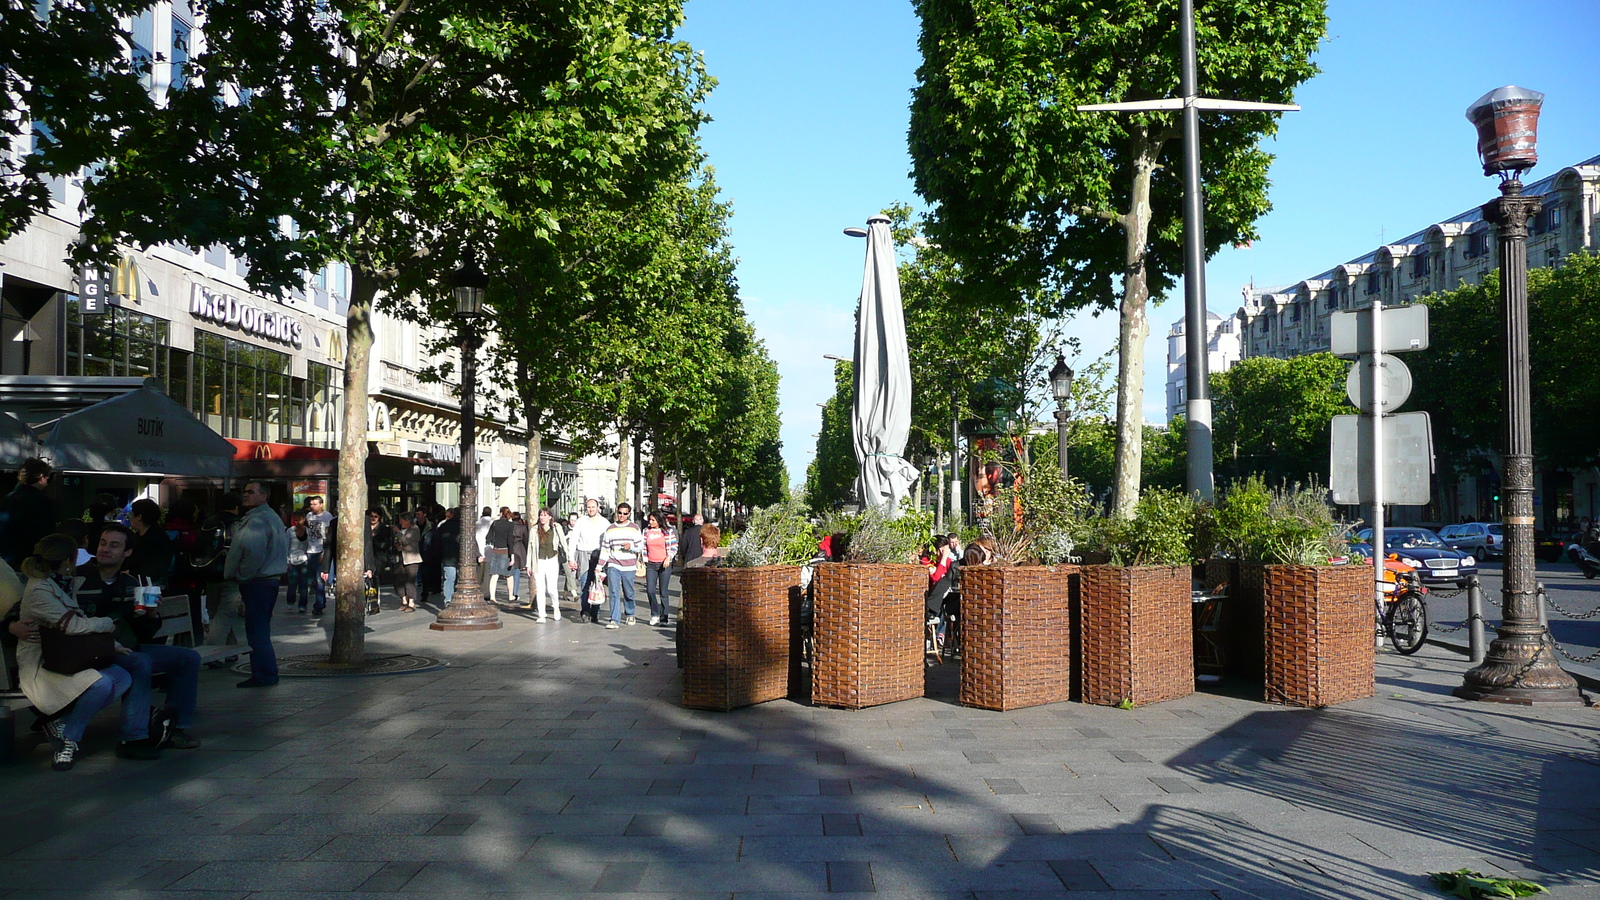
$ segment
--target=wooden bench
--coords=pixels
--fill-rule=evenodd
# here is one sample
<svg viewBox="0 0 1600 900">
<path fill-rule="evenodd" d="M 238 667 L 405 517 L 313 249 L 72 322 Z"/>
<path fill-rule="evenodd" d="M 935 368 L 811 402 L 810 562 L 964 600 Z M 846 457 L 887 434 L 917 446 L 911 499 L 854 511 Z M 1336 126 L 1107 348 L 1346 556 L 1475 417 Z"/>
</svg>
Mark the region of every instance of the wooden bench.
<svg viewBox="0 0 1600 900">
<path fill-rule="evenodd" d="M 188 594 L 167 595 L 161 598 L 159 610 L 162 619 L 160 627 L 153 638 L 165 638 L 174 645 L 188 647 L 197 651 L 204 665 L 250 654 L 249 646 L 244 644 L 212 646 L 196 643 Z"/>
</svg>

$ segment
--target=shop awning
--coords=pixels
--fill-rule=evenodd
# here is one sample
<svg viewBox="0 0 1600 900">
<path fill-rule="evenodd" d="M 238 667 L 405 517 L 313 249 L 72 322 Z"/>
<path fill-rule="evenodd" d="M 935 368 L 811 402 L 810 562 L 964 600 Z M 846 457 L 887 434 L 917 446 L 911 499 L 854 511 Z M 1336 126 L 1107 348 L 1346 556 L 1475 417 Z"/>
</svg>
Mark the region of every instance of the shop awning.
<svg viewBox="0 0 1600 900">
<path fill-rule="evenodd" d="M 229 477 L 236 448 L 192 415 L 188 410 L 157 389 L 145 386 L 100 402 L 38 426 L 45 456 L 57 470 L 72 472 Z"/>
<path fill-rule="evenodd" d="M 39 455 L 38 439 L 32 429 L 14 414 L 0 411 L 0 463 L 9 467 L 19 464 L 27 458 Z"/>
</svg>

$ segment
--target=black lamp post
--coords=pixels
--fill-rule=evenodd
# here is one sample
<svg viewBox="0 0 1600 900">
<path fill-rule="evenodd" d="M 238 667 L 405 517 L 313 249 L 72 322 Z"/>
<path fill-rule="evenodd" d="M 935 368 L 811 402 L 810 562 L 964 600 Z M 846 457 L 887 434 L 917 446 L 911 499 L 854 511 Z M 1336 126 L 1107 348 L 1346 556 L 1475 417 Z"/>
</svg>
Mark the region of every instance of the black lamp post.
<svg viewBox="0 0 1600 900">
<path fill-rule="evenodd" d="M 495 609 L 485 601 L 480 586 L 476 533 L 477 479 L 475 447 L 475 411 L 476 351 L 483 341 L 476 323 L 482 316 L 488 278 L 475 262 L 470 261 L 453 275 L 450 281 L 459 331 L 458 344 L 461 351 L 461 418 L 460 505 L 458 515 L 460 526 L 458 570 L 454 593 L 430 628 L 441 631 L 467 631 L 500 629 L 502 624 Z"/>
<path fill-rule="evenodd" d="M 1055 416 L 1057 425 L 1058 447 L 1058 458 L 1061 474 L 1064 481 L 1069 478 L 1068 451 L 1068 428 L 1070 420 L 1070 411 L 1068 407 L 1070 402 L 1074 372 L 1065 362 L 1063 356 L 1058 353 L 1057 359 L 1049 374 L 1052 394 L 1056 402 Z"/>
<path fill-rule="evenodd" d="M 1548 630 L 1539 617 L 1534 554 L 1534 523 L 1526 245 L 1529 219 L 1540 211 L 1541 198 L 1523 196 L 1520 173 L 1536 165 L 1536 128 L 1543 94 L 1509 85 L 1487 93 L 1468 109 L 1467 116 L 1477 128 L 1484 173 L 1501 175 L 1501 197 L 1481 207 L 1486 220 L 1497 225 L 1501 272 L 1500 303 L 1506 343 L 1506 429 L 1503 456 L 1503 529 L 1505 534 L 1502 623 L 1483 663 L 1467 672 L 1455 695 L 1468 699 L 1525 704 L 1577 705 L 1583 701 L 1575 682 L 1558 664 L 1547 641 Z"/>
</svg>

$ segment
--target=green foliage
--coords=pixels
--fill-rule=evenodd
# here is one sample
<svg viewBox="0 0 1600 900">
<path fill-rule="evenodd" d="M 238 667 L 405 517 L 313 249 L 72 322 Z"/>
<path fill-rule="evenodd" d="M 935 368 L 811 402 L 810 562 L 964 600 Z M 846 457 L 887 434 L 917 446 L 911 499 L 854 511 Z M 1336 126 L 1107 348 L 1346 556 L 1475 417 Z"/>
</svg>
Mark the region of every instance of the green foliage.
<svg viewBox="0 0 1600 900">
<path fill-rule="evenodd" d="M 1113 511 L 1126 516 L 1139 492 L 1146 301 L 1169 290 L 1182 266 L 1182 193 L 1178 115 L 1170 112 L 1118 113 L 1077 111 L 1077 105 L 1175 96 L 1178 89 L 1178 6 L 1170 0 L 1141 0 L 1112 4 L 1088 0 L 1051 0 L 1028 3 L 975 3 L 970 0 L 918 0 L 921 57 L 909 134 L 916 190 L 936 208 L 928 228 L 931 239 L 990 287 L 986 293 L 997 305 L 1042 288 L 1065 310 L 1121 307 L 1118 432 Z M 1325 0 L 1214 0 L 1198 5 L 1196 26 L 1201 94 L 1280 103 L 1289 102 L 1296 87 L 1317 72 L 1310 60 L 1326 28 Z M 1255 221 L 1268 211 L 1267 171 L 1271 158 L 1260 143 L 1276 131 L 1279 112 L 1246 112 L 1204 116 L 1201 167 L 1206 190 L 1207 252 L 1255 237 Z"/>
<path fill-rule="evenodd" d="M 1600 368 L 1592 363 L 1600 354 L 1600 256 L 1585 252 L 1567 257 L 1559 268 L 1530 269 L 1528 281 L 1531 395 L 1534 446 L 1540 466 L 1579 468 L 1600 463 L 1600 417 L 1573 413 L 1588 408 L 1600 393 Z M 1436 451 L 1441 465 L 1465 476 L 1479 471 L 1481 454 L 1499 448 L 1504 421 L 1503 387 L 1504 343 L 1499 307 L 1499 277 L 1496 271 L 1479 284 L 1424 297 L 1430 313 L 1431 348 L 1420 355 L 1427 364 L 1412 366 L 1415 387 L 1407 408 L 1428 410 L 1432 418 Z"/>
<path fill-rule="evenodd" d="M 1113 565 L 1189 565 L 1202 556 L 1195 546 L 1197 524 L 1204 514 L 1201 505 L 1192 495 L 1175 489 L 1149 488 L 1142 492 L 1131 519 L 1109 519 L 1104 521 L 1099 537 L 1102 550 L 1109 553 Z"/>
<path fill-rule="evenodd" d="M 1336 521 L 1326 501 L 1327 490 L 1316 484 L 1269 488 L 1263 479 L 1255 477 L 1234 484 L 1225 491 L 1214 512 L 1214 531 L 1216 550 L 1224 555 L 1250 562 L 1277 564 L 1325 565 L 1333 558 L 1348 554 L 1348 526 Z"/>
<path fill-rule="evenodd" d="M 853 400 L 853 365 L 847 361 L 837 361 L 834 367 L 836 389 L 834 394 L 823 406 L 815 456 L 808 467 L 805 488 L 807 505 L 815 515 L 825 516 L 850 500 L 859 471 L 850 432 L 850 419 Z"/>
<path fill-rule="evenodd" d="M 1218 481 L 1261 475 L 1271 483 L 1326 479 L 1328 474 L 1331 422 L 1334 415 L 1352 411 L 1346 398 L 1345 381 L 1350 364 L 1325 352 L 1284 359 L 1253 357 L 1240 361 L 1227 371 L 1211 375 L 1215 429 L 1215 445 Z"/>
<path fill-rule="evenodd" d="M 753 511 L 743 531 L 735 537 L 722 554 L 726 565 L 736 567 L 751 567 L 773 565 L 800 565 L 811 559 L 817 550 L 817 535 L 798 500 L 791 498 Z"/>
<path fill-rule="evenodd" d="M 852 515 L 833 513 L 824 518 L 817 531 L 824 535 L 843 534 L 846 541 L 845 560 L 850 562 L 873 563 L 914 563 L 921 546 L 931 538 L 932 514 L 926 512 L 906 514 L 894 519 L 877 507 L 870 507 L 861 513 Z"/>
<path fill-rule="evenodd" d="M 134 147 L 117 147 L 117 139 L 132 122 L 155 109 L 155 98 L 141 83 L 141 76 L 148 77 L 150 62 L 136 70 L 126 58 L 125 45 L 132 41 L 119 18 L 137 16 L 149 8 L 148 0 L 99 0 L 93 3 L 8 2 L 0 10 L 0 146 L 20 149 L 0 160 L 0 242 L 21 231 L 35 214 L 49 210 L 49 177 L 74 177 L 85 167 Z"/>
<path fill-rule="evenodd" d="M 1482 900 L 1486 898 L 1525 897 L 1548 892 L 1542 885 L 1528 880 L 1490 876 L 1463 868 L 1454 871 L 1429 873 L 1429 878 L 1435 886 L 1446 893 L 1463 900 Z"/>
</svg>

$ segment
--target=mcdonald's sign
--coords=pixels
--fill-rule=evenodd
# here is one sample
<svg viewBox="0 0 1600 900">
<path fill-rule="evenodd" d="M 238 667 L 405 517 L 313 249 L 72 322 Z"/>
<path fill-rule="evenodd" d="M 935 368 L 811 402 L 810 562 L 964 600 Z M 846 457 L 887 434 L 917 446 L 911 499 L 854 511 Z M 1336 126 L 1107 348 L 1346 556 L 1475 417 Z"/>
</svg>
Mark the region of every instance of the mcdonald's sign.
<svg viewBox="0 0 1600 900">
<path fill-rule="evenodd" d="M 114 283 L 113 292 L 125 299 L 137 303 L 142 302 L 141 279 L 138 265 L 131 255 L 124 255 L 118 259 L 114 274 Z"/>
</svg>

